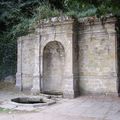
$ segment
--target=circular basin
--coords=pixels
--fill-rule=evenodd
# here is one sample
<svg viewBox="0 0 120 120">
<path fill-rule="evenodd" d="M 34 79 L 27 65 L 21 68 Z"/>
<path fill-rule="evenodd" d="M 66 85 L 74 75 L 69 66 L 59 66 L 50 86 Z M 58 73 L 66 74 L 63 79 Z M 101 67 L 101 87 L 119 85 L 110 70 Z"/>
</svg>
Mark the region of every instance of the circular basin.
<svg viewBox="0 0 120 120">
<path fill-rule="evenodd" d="M 28 106 L 38 107 L 36 106 L 40 107 L 38 106 L 50 105 L 56 103 L 55 100 L 50 99 L 43 97 L 19 97 L 11 99 L 11 103 L 14 104 L 21 106 L 23 106 L 28 105 L 26 106 L 30 105 Z"/>
</svg>

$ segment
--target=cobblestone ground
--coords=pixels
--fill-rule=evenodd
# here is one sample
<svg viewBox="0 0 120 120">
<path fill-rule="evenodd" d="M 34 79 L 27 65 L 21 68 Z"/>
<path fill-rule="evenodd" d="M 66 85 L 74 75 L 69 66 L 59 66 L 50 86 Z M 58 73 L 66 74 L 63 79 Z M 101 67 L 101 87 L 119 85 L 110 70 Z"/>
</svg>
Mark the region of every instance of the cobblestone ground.
<svg viewBox="0 0 120 120">
<path fill-rule="evenodd" d="M 54 105 L 42 107 L 37 109 L 37 111 L 32 110 L 32 111 L 27 110 L 25 111 L 1 111 L 0 114 L 0 120 L 120 120 L 120 98 L 116 97 L 100 96 L 81 96 L 81 97 L 74 99 L 68 100 L 70 99 L 62 99 L 55 104 Z M 10 90 L 12 91 L 5 89 L 1 89 L 0 94 L 0 104 L 2 104 L 2 102 L 14 97 L 23 95 L 25 95 L 20 93 L 18 94 L 17 92 Z"/>
</svg>

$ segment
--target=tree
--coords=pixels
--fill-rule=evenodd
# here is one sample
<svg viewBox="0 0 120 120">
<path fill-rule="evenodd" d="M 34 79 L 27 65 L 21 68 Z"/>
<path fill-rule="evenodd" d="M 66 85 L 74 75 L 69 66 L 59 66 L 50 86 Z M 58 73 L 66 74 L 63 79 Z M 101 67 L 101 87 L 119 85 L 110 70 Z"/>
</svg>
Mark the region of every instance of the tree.
<svg viewBox="0 0 120 120">
<path fill-rule="evenodd" d="M 15 66 L 16 68 L 16 43 L 17 37 L 27 34 L 28 34 L 30 29 L 34 29 L 39 20 L 46 18 L 57 16 L 62 15 L 60 14 L 71 16 L 76 18 L 79 19 L 83 17 L 92 16 L 98 16 L 96 17 L 106 16 L 107 14 L 111 14 L 119 19 L 120 15 L 120 0 L 72 0 L 1 0 L 0 3 L 0 72 L 2 71 L 11 64 L 11 66 Z M 8 61 L 8 60 L 12 60 L 13 61 Z"/>
</svg>

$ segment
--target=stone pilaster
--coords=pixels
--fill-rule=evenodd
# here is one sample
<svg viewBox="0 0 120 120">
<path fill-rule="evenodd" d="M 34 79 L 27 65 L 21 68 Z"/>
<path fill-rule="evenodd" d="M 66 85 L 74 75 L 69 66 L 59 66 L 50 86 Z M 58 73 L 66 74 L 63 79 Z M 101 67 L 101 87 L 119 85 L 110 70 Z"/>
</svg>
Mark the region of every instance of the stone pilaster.
<svg viewBox="0 0 120 120">
<path fill-rule="evenodd" d="M 71 33 L 69 33 L 69 35 L 67 37 L 68 42 L 66 47 L 64 48 L 68 51 L 66 51 L 65 62 L 65 67 L 64 80 L 64 84 L 63 97 L 66 98 L 74 98 L 78 96 L 79 94 L 79 89 L 78 84 L 79 86 L 78 79 L 79 81 L 78 65 L 79 67 L 78 62 L 78 58 L 77 60 L 78 52 L 77 39 L 77 35 L 75 29 L 78 27 L 74 25 L 76 25 L 76 21 L 74 24 L 74 22 L 70 25 L 72 25 Z"/>
<path fill-rule="evenodd" d="M 31 90 L 34 95 L 35 93 L 35 95 L 40 93 L 40 38 L 38 37 L 34 40 L 35 44 L 36 42 L 34 50 L 35 52 L 34 64 L 34 68 L 33 73 L 34 71 L 33 76 L 33 86 Z"/>
<path fill-rule="evenodd" d="M 16 80 L 16 89 L 20 91 L 22 91 L 22 41 L 21 37 L 20 37 L 17 42 L 17 46 L 18 44 L 17 49 L 17 67 Z"/>
</svg>

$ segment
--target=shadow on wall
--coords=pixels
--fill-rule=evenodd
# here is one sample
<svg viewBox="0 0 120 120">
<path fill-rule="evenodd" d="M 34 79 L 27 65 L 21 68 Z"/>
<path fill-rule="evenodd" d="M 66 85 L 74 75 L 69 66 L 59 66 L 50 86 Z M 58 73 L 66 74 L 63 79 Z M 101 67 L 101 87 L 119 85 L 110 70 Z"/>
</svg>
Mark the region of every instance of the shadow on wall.
<svg viewBox="0 0 120 120">
<path fill-rule="evenodd" d="M 116 23 L 117 39 L 117 67 L 118 65 L 117 70 L 117 75 L 118 79 L 117 83 L 118 95 L 120 98 L 120 19 L 118 19 Z"/>
</svg>

